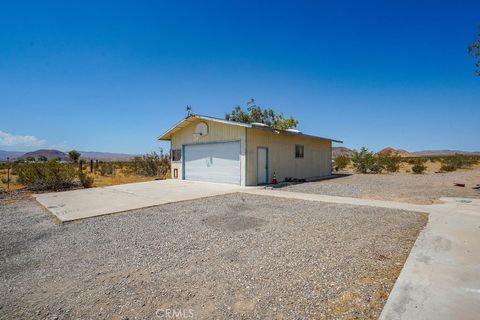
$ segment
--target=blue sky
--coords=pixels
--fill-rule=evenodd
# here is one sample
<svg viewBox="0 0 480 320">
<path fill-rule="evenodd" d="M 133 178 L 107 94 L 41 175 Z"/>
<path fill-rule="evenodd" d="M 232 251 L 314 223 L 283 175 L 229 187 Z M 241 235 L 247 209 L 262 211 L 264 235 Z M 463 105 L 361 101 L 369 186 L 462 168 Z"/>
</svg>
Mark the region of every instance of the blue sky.
<svg viewBox="0 0 480 320">
<path fill-rule="evenodd" d="M 236 104 L 244 105 L 248 99 L 255 98 L 258 104 L 295 116 L 300 121 L 299 128 L 306 133 L 342 139 L 348 148 L 366 146 L 374 150 L 389 146 L 410 150 L 443 149 L 480 150 L 480 77 L 475 76 L 474 59 L 466 53 L 468 44 L 474 41 L 480 22 L 480 1 L 474 1 L 181 1 L 4 1 L 0 5 L 0 150 L 32 150 L 40 147 L 134 153 L 142 153 L 169 147 L 156 141 L 157 136 L 185 116 L 185 105 L 190 104 L 196 113 L 222 117 Z"/>
</svg>

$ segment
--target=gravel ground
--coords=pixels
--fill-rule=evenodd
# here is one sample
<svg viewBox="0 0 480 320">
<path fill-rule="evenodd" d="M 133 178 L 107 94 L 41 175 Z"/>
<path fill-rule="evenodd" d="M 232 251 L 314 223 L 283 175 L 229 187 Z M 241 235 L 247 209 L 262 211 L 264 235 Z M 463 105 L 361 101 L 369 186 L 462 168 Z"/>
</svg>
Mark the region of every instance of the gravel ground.
<svg viewBox="0 0 480 320">
<path fill-rule="evenodd" d="M 409 174 L 356 174 L 329 180 L 299 184 L 282 188 L 281 190 L 338 196 L 389 200 L 422 204 L 430 204 L 439 201 L 435 200 L 441 197 L 459 197 L 480 198 L 480 190 L 475 190 L 471 188 L 480 183 L 480 169 L 463 171 L 447 173 L 435 173 L 419 175 Z M 455 183 L 465 183 L 467 187 L 457 187 L 452 184 Z"/>
<path fill-rule="evenodd" d="M 173 314 L 201 319 L 225 318 L 248 319 L 269 319 L 377 318 L 419 232 L 427 221 L 427 215 L 396 210 L 299 201 L 242 194 L 233 194 L 137 210 L 60 225 L 33 200 L 21 200 L 0 203 L 0 319 L 161 319 Z"/>
</svg>

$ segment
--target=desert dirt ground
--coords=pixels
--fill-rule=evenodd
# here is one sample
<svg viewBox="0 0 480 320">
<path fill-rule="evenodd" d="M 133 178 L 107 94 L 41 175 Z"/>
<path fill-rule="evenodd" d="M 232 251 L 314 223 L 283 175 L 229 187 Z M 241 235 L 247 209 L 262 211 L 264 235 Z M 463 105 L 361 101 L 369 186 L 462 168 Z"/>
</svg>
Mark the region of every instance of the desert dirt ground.
<svg viewBox="0 0 480 320">
<path fill-rule="evenodd" d="M 228 318 L 247 319 L 328 319 L 377 318 L 420 231 L 427 221 L 427 215 L 399 210 L 310 202 L 242 194 L 233 194 L 148 208 L 64 224 L 56 224 L 49 213 L 25 194 L 17 199 L 3 200 L 0 206 L 0 318 L 5 319 L 136 319 L 165 318 L 165 310 L 174 310 L 198 319 Z"/>
<path fill-rule="evenodd" d="M 93 174 L 87 173 L 94 177 L 94 182 L 93 187 L 100 187 L 116 185 L 122 184 L 139 182 L 154 181 L 157 177 L 144 176 L 140 176 L 131 174 L 126 175 L 121 169 L 117 169 L 114 176 L 103 176 L 97 173 Z"/>
<path fill-rule="evenodd" d="M 293 185 L 281 189 L 285 191 L 291 191 L 329 195 L 373 199 L 388 200 L 421 204 L 431 204 L 437 202 L 439 197 L 457 197 L 480 198 L 480 190 L 476 190 L 472 189 L 476 184 L 480 184 L 480 169 L 468 169 L 445 173 L 407 174 L 409 173 L 383 174 L 353 174 L 333 179 Z M 465 187 L 454 186 L 454 183 L 462 183 L 466 185 Z"/>
</svg>

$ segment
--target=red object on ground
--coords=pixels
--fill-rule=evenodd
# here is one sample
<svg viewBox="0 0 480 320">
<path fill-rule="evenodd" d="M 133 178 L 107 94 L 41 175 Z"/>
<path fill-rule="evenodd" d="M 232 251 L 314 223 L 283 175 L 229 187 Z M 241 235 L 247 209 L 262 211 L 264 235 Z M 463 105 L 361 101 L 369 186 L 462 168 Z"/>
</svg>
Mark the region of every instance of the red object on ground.
<svg viewBox="0 0 480 320">
<path fill-rule="evenodd" d="M 272 180 L 272 184 L 277 184 L 278 183 L 275 172 L 274 172 Z"/>
</svg>

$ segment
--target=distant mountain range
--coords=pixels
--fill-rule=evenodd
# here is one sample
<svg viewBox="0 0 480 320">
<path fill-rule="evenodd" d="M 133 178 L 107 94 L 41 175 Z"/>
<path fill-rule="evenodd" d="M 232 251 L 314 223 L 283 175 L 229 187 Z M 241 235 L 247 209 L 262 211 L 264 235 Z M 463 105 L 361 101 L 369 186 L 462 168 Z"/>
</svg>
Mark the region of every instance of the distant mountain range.
<svg viewBox="0 0 480 320">
<path fill-rule="evenodd" d="M 338 156 L 343 155 L 348 156 L 352 156 L 354 153 L 355 152 L 351 149 L 344 147 L 332 147 L 332 157 L 335 158 Z"/>
<path fill-rule="evenodd" d="M 391 147 L 387 147 L 377 152 L 377 154 L 389 154 L 396 155 L 402 157 L 407 157 L 416 156 L 411 153 L 403 149 L 395 149 Z"/>
<path fill-rule="evenodd" d="M 480 155 L 480 151 L 473 152 L 457 150 L 427 150 L 421 151 L 411 152 L 401 149 L 395 149 L 391 147 L 387 147 L 376 153 L 379 154 L 390 153 L 398 155 L 402 157 L 428 156 L 444 156 L 453 155 L 457 153 L 467 155 Z M 355 150 L 344 147 L 332 147 L 332 157 L 334 158 L 340 155 L 345 155 L 352 156 Z"/>
<path fill-rule="evenodd" d="M 55 159 L 59 158 L 62 160 L 68 160 L 69 158 L 67 153 L 57 150 L 40 149 L 35 151 L 30 152 L 12 151 L 6 151 L 0 150 L 0 161 L 6 161 L 8 156 L 11 160 L 22 158 L 32 157 L 36 159 L 41 156 L 44 156 L 48 159 Z M 98 152 L 90 151 L 78 151 L 81 155 L 81 159 L 87 159 L 85 160 L 96 159 L 106 161 L 126 161 L 130 159 L 135 156 L 131 154 L 117 153 Z"/>
<path fill-rule="evenodd" d="M 480 151 L 471 152 L 458 150 L 423 150 L 425 151 L 420 151 L 412 152 L 413 155 L 422 156 L 429 156 L 448 155 L 454 155 L 455 153 L 467 155 L 480 155 Z"/>
<path fill-rule="evenodd" d="M 134 157 L 139 155 L 135 154 L 115 153 L 100 152 L 90 151 L 79 151 L 81 154 L 81 158 L 88 159 L 108 160 L 109 161 L 124 161 L 129 160 Z"/>
<path fill-rule="evenodd" d="M 24 159 L 28 158 L 32 158 L 37 159 L 41 156 L 45 157 L 48 159 L 53 159 L 68 160 L 69 158 L 67 154 L 63 152 L 58 150 L 54 150 L 40 149 L 41 150 L 31 151 L 33 152 L 28 152 L 18 157 L 20 158 L 24 158 Z"/>
<path fill-rule="evenodd" d="M 6 161 L 7 159 L 7 157 L 13 160 L 14 159 L 21 157 L 26 152 L 16 151 L 6 151 L 0 150 L 0 161 Z"/>
<path fill-rule="evenodd" d="M 22 158 L 32 157 L 36 159 L 41 156 L 44 156 L 48 159 L 55 159 L 59 158 L 62 160 L 68 160 L 69 158 L 67 153 L 57 150 L 40 149 L 32 152 L 8 151 L 0 150 L 0 161 L 6 161 L 8 156 L 11 160 Z M 476 152 L 472 152 L 457 150 L 428 150 L 411 152 L 401 149 L 395 149 L 390 147 L 386 147 L 378 152 L 378 154 L 387 153 L 391 153 L 399 155 L 403 157 L 426 156 L 443 156 L 452 155 L 456 153 L 468 155 L 480 155 L 480 151 Z M 79 151 L 81 155 L 81 159 L 89 160 L 92 159 L 96 159 L 104 161 L 127 161 L 137 155 L 130 154 L 87 151 Z M 350 156 L 354 154 L 354 150 L 346 147 L 332 147 L 332 157 L 334 158 L 340 155 L 346 155 Z"/>
</svg>

